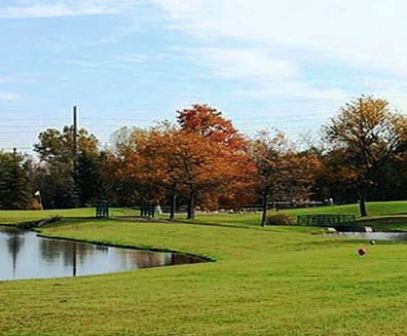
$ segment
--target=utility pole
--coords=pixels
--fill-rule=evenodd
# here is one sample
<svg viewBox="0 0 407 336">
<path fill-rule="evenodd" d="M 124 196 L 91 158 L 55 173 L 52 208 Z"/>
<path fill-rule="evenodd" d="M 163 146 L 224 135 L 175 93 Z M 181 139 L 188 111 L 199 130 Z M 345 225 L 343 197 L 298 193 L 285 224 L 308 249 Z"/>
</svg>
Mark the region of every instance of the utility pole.
<svg viewBox="0 0 407 336">
<path fill-rule="evenodd" d="M 73 173 L 75 181 L 76 183 L 77 171 L 77 134 L 78 130 L 77 119 L 77 106 L 74 106 L 73 109 Z"/>
<path fill-rule="evenodd" d="M 73 127 L 72 132 L 73 140 L 72 145 L 73 143 L 72 154 L 73 158 L 72 171 L 73 182 L 72 199 L 74 203 L 74 207 L 79 206 L 79 198 L 78 175 L 78 142 L 77 144 L 78 138 L 78 111 L 77 106 L 73 106 Z"/>
</svg>

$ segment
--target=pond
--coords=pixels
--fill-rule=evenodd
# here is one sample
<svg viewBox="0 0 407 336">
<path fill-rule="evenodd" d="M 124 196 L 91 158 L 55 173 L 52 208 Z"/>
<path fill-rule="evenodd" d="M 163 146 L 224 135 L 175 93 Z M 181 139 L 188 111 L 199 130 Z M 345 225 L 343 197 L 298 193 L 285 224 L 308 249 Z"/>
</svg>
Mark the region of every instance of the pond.
<svg viewBox="0 0 407 336">
<path fill-rule="evenodd" d="M 369 240 L 373 240 L 400 241 L 407 241 L 407 232 L 340 232 L 336 233 L 333 233 L 338 236 L 348 237 L 354 239 Z"/>
<path fill-rule="evenodd" d="M 24 231 L 13 228 L 0 228 L 0 280 L 7 280 L 60 277 L 77 276 L 120 272 L 143 268 L 182 264 L 196 263 L 206 261 L 202 258 L 182 254 L 166 252 L 159 252 L 126 248 L 120 248 L 103 245 L 75 242 L 67 240 L 42 238 L 32 231 Z"/>
</svg>

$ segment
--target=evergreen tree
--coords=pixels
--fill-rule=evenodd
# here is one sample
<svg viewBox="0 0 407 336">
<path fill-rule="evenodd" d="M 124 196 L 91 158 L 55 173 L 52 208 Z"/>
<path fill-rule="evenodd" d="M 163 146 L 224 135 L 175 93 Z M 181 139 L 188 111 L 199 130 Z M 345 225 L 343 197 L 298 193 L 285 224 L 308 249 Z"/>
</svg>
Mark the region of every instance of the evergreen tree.
<svg viewBox="0 0 407 336">
<path fill-rule="evenodd" d="M 44 207 L 47 208 L 73 208 L 79 206 L 79 197 L 71 171 L 71 169 L 69 165 L 61 163 L 55 163 L 48 167 L 48 171 L 44 177 L 40 188 Z"/>
<path fill-rule="evenodd" d="M 28 174 L 26 167 L 24 164 L 24 157 L 15 151 L 12 153 L 0 153 L 0 207 L 3 209 L 26 209 L 30 208 L 32 201 L 32 194 L 29 183 Z"/>
<path fill-rule="evenodd" d="M 91 185 L 95 182 L 93 178 L 89 179 L 93 167 L 84 168 L 88 164 L 88 160 L 84 160 L 84 164 L 81 169 L 78 162 L 82 155 L 89 156 L 98 156 L 98 139 L 83 129 L 79 130 L 77 139 L 78 149 L 78 159 L 76 167 L 76 171 L 74 171 L 73 143 L 73 131 L 72 127 L 65 126 L 61 132 L 55 129 L 48 129 L 41 133 L 38 138 L 39 141 L 34 146 L 35 151 L 39 154 L 41 161 L 45 163 L 47 171 L 41 184 L 41 190 L 43 197 L 44 206 L 47 208 L 72 208 L 87 204 L 88 189 L 92 190 L 98 187 Z M 81 187 L 81 183 L 86 184 Z M 80 173 L 79 169 L 83 170 Z"/>
<path fill-rule="evenodd" d="M 79 194 L 80 202 L 81 206 L 88 206 L 96 203 L 99 199 L 103 198 L 103 182 L 102 163 L 99 155 L 92 153 L 83 152 L 78 156 L 77 175 L 77 182 L 79 190 Z"/>
</svg>

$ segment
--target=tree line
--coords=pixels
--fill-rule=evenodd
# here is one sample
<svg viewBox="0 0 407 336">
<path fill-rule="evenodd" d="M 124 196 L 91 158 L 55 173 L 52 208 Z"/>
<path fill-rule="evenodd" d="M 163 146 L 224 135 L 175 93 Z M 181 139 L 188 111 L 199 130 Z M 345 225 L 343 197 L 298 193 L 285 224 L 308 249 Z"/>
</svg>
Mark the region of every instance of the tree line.
<svg viewBox="0 0 407 336">
<path fill-rule="evenodd" d="M 34 148 L 37 158 L 14 152 L 0 152 L 0 209 L 68 208 L 92 206 L 99 200 L 107 200 L 111 206 L 136 206 L 146 201 L 169 206 L 170 218 L 174 218 L 175 210 L 180 207 L 185 208 L 188 218 L 194 218 L 196 209 L 208 210 L 227 209 L 238 210 L 250 204 L 260 204 L 263 210 L 262 225 L 265 221 L 268 207 L 276 201 L 300 202 L 331 199 L 340 203 L 359 202 L 361 215 L 367 216 L 366 200 L 390 200 L 407 199 L 407 119 L 405 115 L 392 110 L 387 100 L 370 96 L 360 96 L 341 107 L 336 115 L 322 127 L 321 138 L 318 143 L 293 143 L 281 132 L 264 130 L 250 138 L 240 133 L 231 120 L 224 117 L 221 112 L 207 105 L 196 105 L 177 112 L 175 124 L 165 121 L 146 129 L 123 127 L 113 134 L 110 148 L 101 148 L 98 138 L 81 128 L 76 136 L 77 152 L 73 152 L 74 131 L 72 126 L 65 126 L 62 130 L 47 129 L 40 133 Z"/>
</svg>

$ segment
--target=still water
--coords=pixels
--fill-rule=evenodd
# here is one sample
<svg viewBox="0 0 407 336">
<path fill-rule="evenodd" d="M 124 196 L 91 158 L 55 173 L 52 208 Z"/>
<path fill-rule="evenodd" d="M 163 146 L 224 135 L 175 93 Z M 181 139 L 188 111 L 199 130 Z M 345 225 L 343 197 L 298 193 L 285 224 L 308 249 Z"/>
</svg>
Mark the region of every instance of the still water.
<svg viewBox="0 0 407 336">
<path fill-rule="evenodd" d="M 23 231 L 13 228 L 0 228 L 0 280 L 8 280 L 42 278 L 76 276 L 120 272 L 142 268 L 203 262 L 202 258 L 175 253 L 159 252 L 112 247 L 101 245 L 74 242 L 65 240 L 42 238 L 32 231 Z"/>
<path fill-rule="evenodd" d="M 377 240 L 398 241 L 407 241 L 407 232 L 337 232 L 339 233 L 335 233 L 335 235 L 352 238 L 354 239 L 371 240 Z"/>
</svg>

